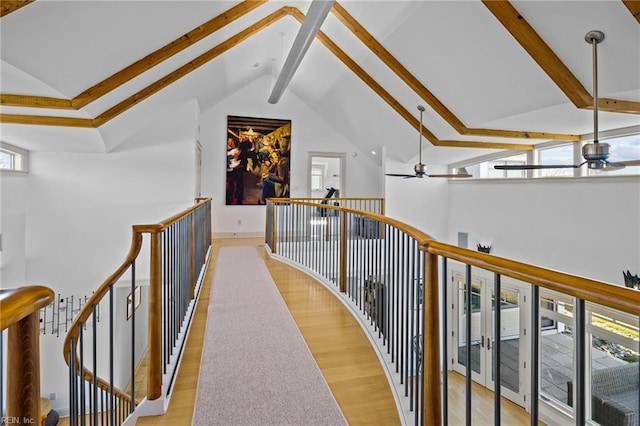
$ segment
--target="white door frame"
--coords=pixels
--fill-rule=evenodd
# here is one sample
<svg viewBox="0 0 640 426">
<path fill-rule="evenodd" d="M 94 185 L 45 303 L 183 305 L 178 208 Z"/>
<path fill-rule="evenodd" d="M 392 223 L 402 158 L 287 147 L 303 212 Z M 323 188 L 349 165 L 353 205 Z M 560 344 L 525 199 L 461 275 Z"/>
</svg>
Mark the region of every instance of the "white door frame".
<svg viewBox="0 0 640 426">
<path fill-rule="evenodd" d="M 528 286 L 507 277 L 502 277 L 501 291 L 510 290 L 518 291 L 519 296 L 518 309 L 519 327 L 519 380 L 518 393 L 502 386 L 501 395 L 528 409 L 528 405 L 525 397 L 529 394 L 530 381 L 529 370 L 524 367 L 530 364 L 530 348 L 527 330 L 530 328 L 530 291 Z M 486 346 L 487 340 L 493 337 L 493 324 L 492 295 L 494 287 L 494 278 L 491 272 L 472 269 L 472 282 L 481 284 L 482 289 L 480 305 L 483 311 L 475 319 L 481 323 L 475 324 L 480 327 L 480 333 L 484 340 L 480 354 L 480 375 L 472 370 L 472 379 L 492 391 L 495 385 L 491 378 L 492 365 L 491 350 Z M 449 326 L 452 331 L 449 342 L 450 358 L 453 362 L 448 367 L 463 374 L 467 373 L 458 366 L 458 337 L 458 318 L 461 318 L 459 311 L 457 282 L 455 277 L 460 277 L 465 280 L 464 266 L 454 266 L 447 271 L 448 281 L 451 285 L 449 293 L 452 301 L 447 317 Z M 490 311 L 491 315 L 481 314 Z"/>
</svg>

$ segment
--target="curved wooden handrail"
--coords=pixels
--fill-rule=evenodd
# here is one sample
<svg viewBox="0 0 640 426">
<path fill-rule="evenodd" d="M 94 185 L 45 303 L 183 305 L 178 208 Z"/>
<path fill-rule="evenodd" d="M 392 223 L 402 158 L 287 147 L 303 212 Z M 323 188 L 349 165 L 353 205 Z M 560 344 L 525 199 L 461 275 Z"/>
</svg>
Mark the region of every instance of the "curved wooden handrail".
<svg viewBox="0 0 640 426">
<path fill-rule="evenodd" d="M 424 251 L 456 260 L 513 278 L 534 284 L 547 289 L 555 291 L 635 315 L 640 315 L 640 292 L 621 286 L 564 273 L 463 248 L 440 242 L 427 234 L 413 227 L 391 218 L 379 214 L 327 204 L 323 208 L 349 212 L 393 226 L 415 239 Z M 304 199 L 270 198 L 275 203 L 285 203 L 317 207 L 316 203 L 310 203 Z"/>
<path fill-rule="evenodd" d="M 432 241 L 420 248 L 425 251 L 487 270 L 545 288 L 635 315 L 640 317 L 640 292 L 621 286 L 589 279 L 528 264 L 435 241 Z"/>
<path fill-rule="evenodd" d="M 338 211 L 345 212 L 367 217 L 389 225 L 405 233 L 416 240 L 421 245 L 427 244 L 431 241 L 435 241 L 434 238 L 414 227 L 406 224 L 395 219 L 380 214 L 344 207 L 327 204 L 320 206 L 324 209 L 330 209 Z M 310 200 L 313 198 L 297 198 L 293 199 L 283 198 L 269 198 L 269 200 L 275 203 L 283 203 L 318 207 L 318 203 L 312 203 L 303 200 Z"/>
<path fill-rule="evenodd" d="M 25 286 L 25 287 L 5 289 L 0 289 L 0 330 L 4 330 L 10 326 L 18 322 L 29 315 L 50 304 L 54 301 L 55 295 L 51 289 L 43 286 Z"/>
<path fill-rule="evenodd" d="M 74 320 L 67 333 L 63 346 L 63 356 L 68 367 L 70 364 L 70 359 L 71 341 L 73 340 L 77 347 L 80 329 L 92 313 L 94 305 L 97 305 L 117 281 L 129 268 L 140 252 L 142 245 L 142 234 L 134 228 L 132 231 L 132 243 L 128 254 L 122 263 L 98 288 L 87 301 L 84 307 Z M 111 386 L 106 380 L 96 377 L 97 382 L 99 387 L 109 391 Z M 93 380 L 93 372 L 83 367 L 83 375 L 86 381 Z M 130 396 L 118 389 L 114 388 L 114 393 L 123 399 L 130 400 Z M 75 364 L 79 370 L 80 367 L 80 359 L 74 346 Z"/>
<path fill-rule="evenodd" d="M 76 349 L 78 344 L 80 329 L 92 314 L 93 306 L 98 305 L 103 298 L 107 295 L 111 288 L 123 275 L 130 267 L 141 251 L 144 233 L 156 234 L 161 232 L 184 217 L 190 214 L 211 200 L 211 198 L 197 198 L 195 204 L 187 208 L 181 212 L 155 224 L 132 225 L 132 239 L 129 252 L 122 263 L 98 288 L 87 301 L 84 306 L 71 325 L 65 339 L 63 346 L 63 354 L 66 365 L 70 366 L 71 341 L 75 341 L 74 354 L 74 364 L 79 372 L 81 367 L 85 382 L 94 380 L 94 373 L 84 366 L 80 366 L 80 360 Z M 109 391 L 113 390 L 114 395 L 123 400 L 131 401 L 131 396 L 123 391 L 114 387 L 106 380 L 95 376 L 96 385 L 100 388 Z"/>
</svg>

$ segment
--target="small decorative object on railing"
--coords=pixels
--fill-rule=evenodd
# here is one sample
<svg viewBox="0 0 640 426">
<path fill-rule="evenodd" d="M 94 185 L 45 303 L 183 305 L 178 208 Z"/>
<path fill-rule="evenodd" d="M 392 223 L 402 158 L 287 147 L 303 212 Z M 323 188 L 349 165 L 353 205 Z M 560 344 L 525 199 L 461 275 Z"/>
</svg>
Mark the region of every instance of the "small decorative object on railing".
<svg viewBox="0 0 640 426">
<path fill-rule="evenodd" d="M 635 289 L 640 290 L 640 277 L 636 274 L 637 275 L 632 275 L 629 270 L 625 271 L 627 272 L 623 271 L 623 273 L 625 284 L 626 287 Z"/>
<path fill-rule="evenodd" d="M 79 297 L 74 300 L 74 296 L 63 297 L 59 293 L 56 299 L 49 305 L 40 310 L 39 329 L 41 334 L 54 334 L 59 338 L 62 327 L 65 334 L 73 321 L 75 317 L 81 310 L 90 296 Z M 99 322 L 99 304 L 97 307 L 97 319 Z"/>
<path fill-rule="evenodd" d="M 478 242 L 477 247 L 478 252 L 489 253 L 491 252 L 491 245 L 488 245 L 484 246 Z"/>
</svg>

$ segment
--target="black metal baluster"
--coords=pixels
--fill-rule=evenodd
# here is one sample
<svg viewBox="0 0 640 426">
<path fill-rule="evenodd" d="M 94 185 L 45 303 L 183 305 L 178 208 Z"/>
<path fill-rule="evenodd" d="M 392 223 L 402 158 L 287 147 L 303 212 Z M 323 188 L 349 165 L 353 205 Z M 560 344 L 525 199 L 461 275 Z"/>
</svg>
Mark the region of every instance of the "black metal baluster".
<svg viewBox="0 0 640 426">
<path fill-rule="evenodd" d="M 465 396 L 466 406 L 466 425 L 471 426 L 472 419 L 472 415 L 471 411 L 472 407 L 472 378 L 471 353 L 472 311 L 472 291 L 471 282 L 472 278 L 471 269 L 471 265 L 466 265 L 465 289 L 466 291 L 465 295 L 466 305 L 465 307 L 466 313 L 465 321 L 466 325 L 466 392 Z"/>
<path fill-rule="evenodd" d="M 442 364 L 443 379 L 442 377 L 443 389 L 443 393 L 442 397 L 443 405 L 443 425 L 448 426 L 448 344 L 449 340 L 448 325 L 448 315 L 449 309 L 448 305 L 447 258 L 442 256 L 441 286 L 442 298 L 441 310 L 443 319 L 442 324 L 442 351 L 443 355 Z M 426 309 L 426 303 L 424 302 L 426 299 L 426 276 L 423 282 L 423 309 Z M 422 382 L 424 385 L 424 378 Z"/>
<path fill-rule="evenodd" d="M 532 284 L 531 305 L 531 330 L 530 334 L 531 344 L 531 363 L 530 367 L 531 375 L 531 390 L 530 413 L 530 424 L 533 426 L 538 426 L 538 419 L 539 415 L 538 411 L 539 391 L 539 368 L 540 352 L 539 343 L 540 323 L 539 316 L 540 298 L 539 287 Z"/>
<path fill-rule="evenodd" d="M 109 387 L 110 385 L 109 402 L 110 424 L 114 426 L 114 402 L 113 398 L 114 390 L 114 318 L 114 301 L 113 296 L 114 290 L 113 286 L 110 286 L 109 291 L 109 378 Z"/>
<path fill-rule="evenodd" d="M 495 342 L 493 346 L 493 350 L 494 354 L 493 359 L 494 385 L 494 425 L 499 426 L 501 421 L 501 275 L 496 272 L 494 280 L 494 291 L 495 295 L 494 300 L 495 309 L 494 328 L 493 333 L 495 338 Z M 489 341 L 491 341 L 491 336 L 489 336 Z"/>
<path fill-rule="evenodd" d="M 409 359 L 409 373 L 407 382 L 411 382 L 408 388 L 408 392 L 410 411 L 414 411 L 414 388 L 415 378 L 417 375 L 416 363 L 417 357 L 415 355 L 417 348 L 414 344 L 417 340 L 417 336 L 415 333 L 415 311 L 416 313 L 415 304 L 416 272 L 416 260 L 415 258 L 416 242 L 414 239 L 412 242 L 413 249 L 411 255 L 412 260 L 411 261 L 412 265 L 410 273 L 409 292 L 409 334 L 410 338 Z"/>
<path fill-rule="evenodd" d="M 135 294 L 136 272 L 136 264 L 134 259 L 131 264 L 131 295 L 132 299 L 131 320 L 131 356 L 130 363 L 131 371 L 130 375 L 131 379 L 131 407 L 130 414 L 135 410 L 135 344 L 136 340 L 135 329 L 135 319 L 136 315 L 135 304 Z"/>
<path fill-rule="evenodd" d="M 97 318 L 96 303 L 92 307 L 93 332 L 92 335 L 93 365 L 92 383 L 93 397 L 93 424 L 97 426 L 98 420 L 98 397 L 97 374 L 98 376 L 97 367 L 97 357 L 98 359 L 97 350 Z M 80 372 L 83 378 L 82 367 L 81 365 Z"/>
<path fill-rule="evenodd" d="M 584 425 L 586 421 L 586 411 L 585 402 L 586 388 L 585 384 L 586 366 L 586 325 L 585 302 L 583 299 L 575 298 L 574 318 L 575 322 L 575 343 L 576 347 L 575 354 L 576 354 L 575 365 L 576 374 L 575 383 L 574 412 L 576 425 Z"/>
<path fill-rule="evenodd" d="M 70 426 L 77 426 L 77 417 L 76 413 L 77 403 L 75 396 L 76 384 L 75 357 L 74 351 L 75 345 L 75 339 L 71 337 L 70 341 L 69 356 L 69 414 Z M 4 394 L 0 395 L 0 396 L 4 397 Z"/>
</svg>

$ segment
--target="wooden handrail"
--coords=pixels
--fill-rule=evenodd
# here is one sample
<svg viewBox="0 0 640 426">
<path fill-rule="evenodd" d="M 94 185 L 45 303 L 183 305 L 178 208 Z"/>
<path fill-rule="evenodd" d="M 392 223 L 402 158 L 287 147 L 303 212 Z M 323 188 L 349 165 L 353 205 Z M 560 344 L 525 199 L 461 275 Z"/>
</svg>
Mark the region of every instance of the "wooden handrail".
<svg viewBox="0 0 640 426">
<path fill-rule="evenodd" d="M 24 423 L 29 422 L 35 424 L 41 424 L 40 391 L 39 327 L 39 309 L 43 308 L 53 302 L 55 296 L 52 290 L 43 286 L 28 286 L 19 288 L 0 290 L 0 330 L 8 329 L 8 349 L 7 405 L 6 414 L 0 413 L 6 419 L 19 419 Z"/>
<path fill-rule="evenodd" d="M 475 266 L 548 289 L 635 315 L 640 317 L 640 292 L 621 286 L 589 279 L 495 256 L 435 241 L 431 241 L 420 248 L 425 251 Z"/>
<path fill-rule="evenodd" d="M 141 233 L 136 230 L 134 225 L 132 232 L 132 241 L 129 252 L 122 263 L 98 288 L 87 301 L 84 307 L 74 320 L 67 333 L 63 346 L 63 356 L 68 367 L 70 364 L 71 342 L 73 341 L 77 348 L 80 330 L 93 312 L 93 306 L 98 305 L 104 296 L 107 295 L 111 288 L 129 268 L 138 255 L 141 249 L 143 237 Z M 87 368 L 80 365 L 80 358 L 74 346 L 74 364 L 78 370 L 82 367 L 82 375 L 85 381 L 92 381 L 94 377 L 94 373 Z M 111 390 L 111 384 L 107 381 L 99 377 L 96 377 L 97 386 L 105 390 Z M 131 400 L 130 395 L 114 386 L 113 390 L 115 395 L 127 401 Z"/>
<path fill-rule="evenodd" d="M 97 306 L 135 261 L 142 249 L 143 234 L 147 233 L 151 235 L 152 245 L 152 250 L 149 303 L 149 348 L 150 358 L 149 365 L 147 399 L 154 399 L 160 396 L 162 374 L 161 357 L 161 320 L 158 265 L 160 264 L 159 251 L 160 234 L 167 228 L 209 202 L 212 198 L 197 198 L 195 204 L 187 208 L 181 212 L 155 224 L 132 225 L 132 239 L 129 252 L 121 264 L 98 288 L 87 301 L 83 308 L 74 320 L 65 338 L 63 346 L 63 354 L 65 362 L 69 366 L 71 362 L 70 355 L 74 354 L 73 364 L 79 374 L 80 370 L 85 381 L 94 381 L 99 388 L 111 392 L 121 400 L 131 402 L 131 396 L 103 378 L 94 375 L 92 371 L 80 364 L 80 358 L 76 348 L 79 343 L 80 330 L 89 319 L 93 312 L 93 306 Z M 74 341 L 74 349 L 70 346 Z"/>
<path fill-rule="evenodd" d="M 456 260 L 494 272 L 537 285 L 546 289 L 555 291 L 635 315 L 640 315 L 640 292 L 621 286 L 589 279 L 495 256 L 439 242 L 427 234 L 413 227 L 391 218 L 378 214 L 326 204 L 323 208 L 349 212 L 388 224 L 407 234 L 416 240 L 424 251 Z M 302 205 L 317 206 L 301 199 L 272 198 L 271 201 L 278 203 L 288 203 Z"/>
<path fill-rule="evenodd" d="M 5 289 L 0 289 L 0 330 L 4 330 L 10 326 L 18 322 L 29 315 L 52 303 L 55 296 L 52 290 L 43 286 L 25 286 L 25 287 Z"/>
</svg>

